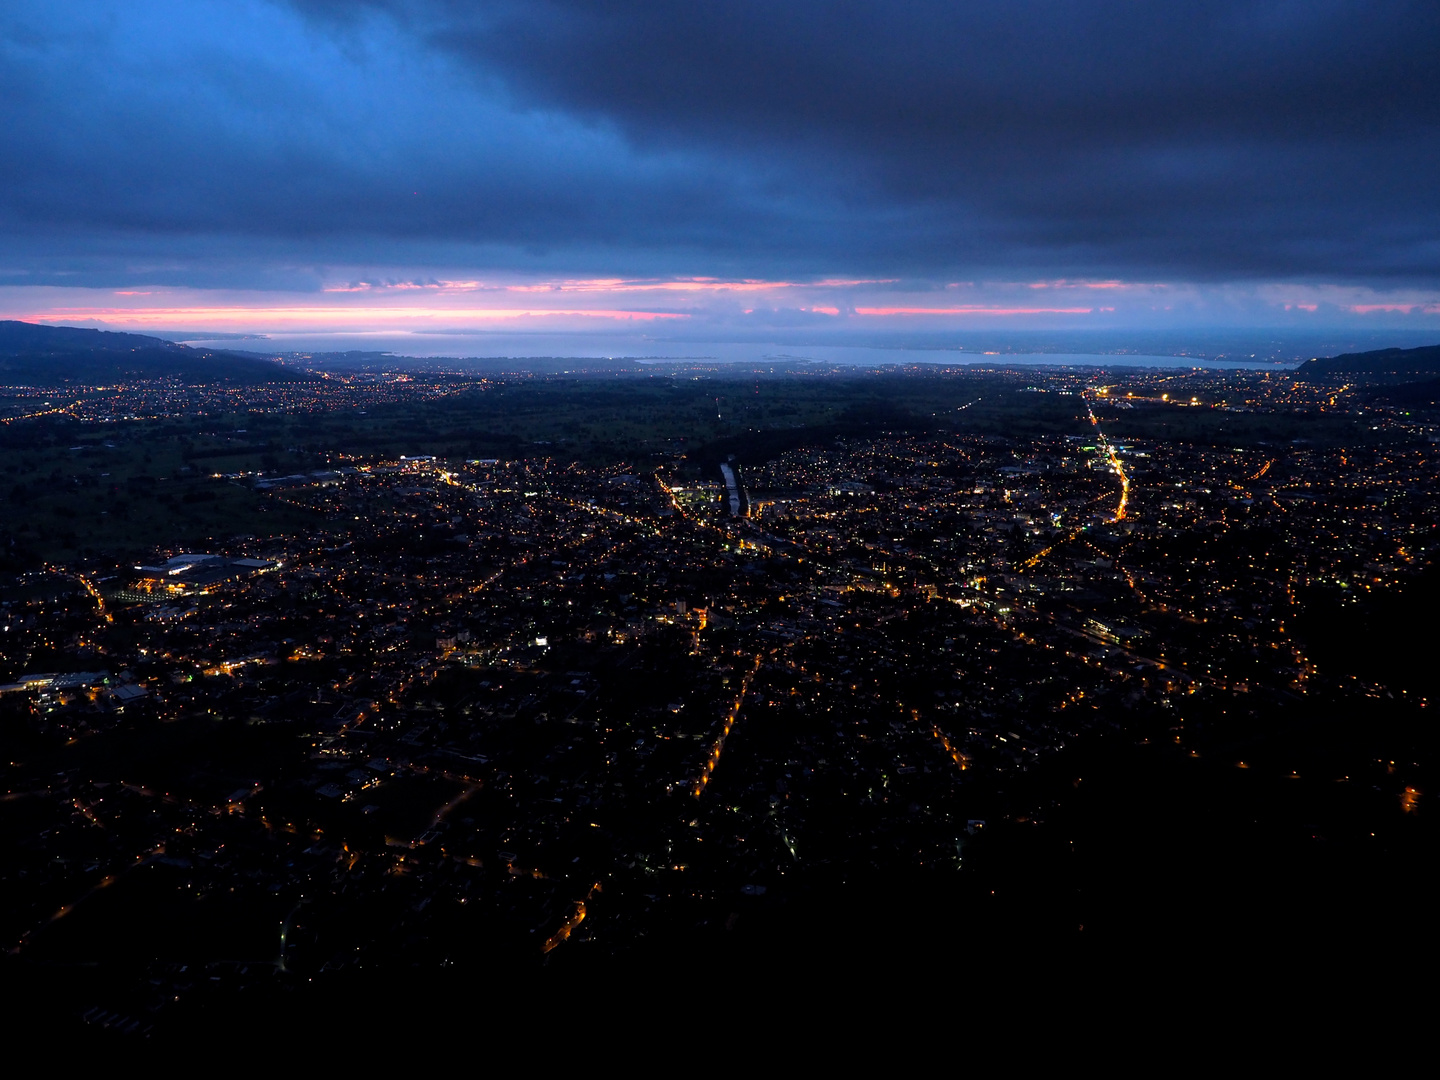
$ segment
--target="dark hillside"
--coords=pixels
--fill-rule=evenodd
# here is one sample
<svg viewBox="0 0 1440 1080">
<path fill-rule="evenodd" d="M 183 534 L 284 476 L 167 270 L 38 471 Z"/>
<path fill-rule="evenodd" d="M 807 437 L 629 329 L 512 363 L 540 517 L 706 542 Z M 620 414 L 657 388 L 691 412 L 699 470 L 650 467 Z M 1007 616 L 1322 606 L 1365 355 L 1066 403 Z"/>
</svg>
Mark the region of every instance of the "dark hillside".
<svg viewBox="0 0 1440 1080">
<path fill-rule="evenodd" d="M 312 377 L 307 373 L 252 356 L 192 348 L 148 336 L 71 327 L 54 327 L 17 321 L 0 321 L 0 384 L 49 385 L 68 382 L 105 383 L 131 378 L 180 378 L 193 383 L 222 382 L 244 384 L 303 381 Z"/>
<path fill-rule="evenodd" d="M 1440 376 L 1440 346 L 1428 346 L 1405 350 L 1394 348 L 1361 353 L 1343 354 L 1335 357 L 1311 359 L 1296 369 L 1295 376 L 1300 381 L 1329 377 L 1358 377 L 1364 379 L 1374 378 L 1386 381 L 1395 377 Z"/>
<path fill-rule="evenodd" d="M 1384 388 L 1376 393 L 1375 398 L 1391 404 L 1415 407 L 1440 405 L 1440 377 L 1421 381 L 1409 382 Z"/>
</svg>

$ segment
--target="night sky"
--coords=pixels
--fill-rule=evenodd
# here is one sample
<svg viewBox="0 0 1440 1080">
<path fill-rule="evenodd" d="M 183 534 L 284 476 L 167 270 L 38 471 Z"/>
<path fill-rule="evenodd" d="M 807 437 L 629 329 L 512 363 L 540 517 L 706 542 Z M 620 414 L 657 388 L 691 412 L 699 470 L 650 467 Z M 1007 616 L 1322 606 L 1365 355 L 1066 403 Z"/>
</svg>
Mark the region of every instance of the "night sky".
<svg viewBox="0 0 1440 1080">
<path fill-rule="evenodd" d="M 904 329 L 1260 325 L 1440 328 L 1440 4 L 1383 0 L 976 0 L 895 4 L 831 2 L 346 0 L 20 3 L 0 2 L 0 316 L 111 326 L 248 330 L 498 325 L 558 329 L 647 324 L 704 328 Z"/>
</svg>

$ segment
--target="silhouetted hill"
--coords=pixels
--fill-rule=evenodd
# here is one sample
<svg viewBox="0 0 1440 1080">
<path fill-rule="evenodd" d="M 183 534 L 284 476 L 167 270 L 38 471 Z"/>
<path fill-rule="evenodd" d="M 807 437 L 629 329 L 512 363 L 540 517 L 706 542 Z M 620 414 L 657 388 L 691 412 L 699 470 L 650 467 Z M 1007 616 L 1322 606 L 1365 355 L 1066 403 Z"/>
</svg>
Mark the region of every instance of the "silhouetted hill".
<svg viewBox="0 0 1440 1080">
<path fill-rule="evenodd" d="M 65 382 L 108 383 L 130 378 L 179 378 L 192 383 L 224 382 L 245 384 L 302 381 L 312 377 L 307 373 L 256 357 L 194 348 L 143 335 L 70 327 L 44 325 L 0 320 L 0 384 L 47 385 Z"/>
<path fill-rule="evenodd" d="M 1303 380 L 1324 377 L 1347 377 L 1388 379 L 1395 377 L 1440 376 L 1440 346 L 1430 346 L 1404 350 L 1395 348 L 1360 353 L 1343 354 L 1335 357 L 1312 359 L 1301 365 L 1295 372 L 1296 379 Z"/>
<path fill-rule="evenodd" d="M 1409 382 L 1384 388 L 1374 395 L 1375 399 L 1398 405 L 1415 406 L 1440 405 L 1440 378 Z"/>
</svg>

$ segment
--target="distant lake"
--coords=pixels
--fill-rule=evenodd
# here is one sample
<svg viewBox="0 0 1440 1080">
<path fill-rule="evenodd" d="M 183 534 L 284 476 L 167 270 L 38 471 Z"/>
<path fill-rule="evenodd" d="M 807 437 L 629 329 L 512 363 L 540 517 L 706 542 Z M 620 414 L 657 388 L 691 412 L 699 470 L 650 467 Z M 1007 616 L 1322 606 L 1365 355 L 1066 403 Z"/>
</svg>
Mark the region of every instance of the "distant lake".
<svg viewBox="0 0 1440 1080">
<path fill-rule="evenodd" d="M 261 339 L 188 340 L 191 345 L 220 349 L 287 352 L 384 352 L 413 357 L 498 357 L 629 358 L 643 361 L 704 360 L 729 363 L 804 361 L 862 367 L 913 364 L 963 364 L 1242 369 L 1283 369 L 1295 366 L 1266 358 L 1217 360 L 1171 355 L 1019 352 L 994 354 L 962 349 L 886 348 L 866 346 L 687 341 L 635 335 L 475 333 L 458 334 L 385 332 L 372 334 L 273 334 Z"/>
</svg>

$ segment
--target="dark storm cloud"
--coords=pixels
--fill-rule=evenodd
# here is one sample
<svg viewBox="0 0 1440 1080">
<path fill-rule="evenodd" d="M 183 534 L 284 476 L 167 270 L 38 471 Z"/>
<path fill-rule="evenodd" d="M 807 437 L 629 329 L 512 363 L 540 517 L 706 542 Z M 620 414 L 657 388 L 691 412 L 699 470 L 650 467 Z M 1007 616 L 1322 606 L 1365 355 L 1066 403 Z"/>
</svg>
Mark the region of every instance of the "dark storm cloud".
<svg viewBox="0 0 1440 1080">
<path fill-rule="evenodd" d="M 320 35 L 275 4 L 76 4 L 70 12 L 10 9 L 0 38 L 0 283 L 111 284 L 140 277 L 160 284 L 302 284 L 319 264 L 489 264 L 542 268 L 550 261 L 641 264 L 655 251 L 724 252 L 748 229 L 777 234 L 809 214 L 788 191 L 764 192 L 765 167 L 744 171 L 700 153 L 638 155 L 605 126 L 515 107 L 499 87 L 479 85 L 384 23 Z"/>
<path fill-rule="evenodd" d="M 0 5 L 0 282 L 230 284 L 313 287 L 328 266 L 480 266 L 622 273 L 903 276 L 934 280 L 994 275 L 1234 280 L 1276 278 L 1433 284 L 1440 278 L 1440 213 L 1432 199 L 1440 160 L 1440 9 L 1432 4 L 1322 2 L 1084 2 L 876 3 L 434 2 L 113 4 Z"/>
<path fill-rule="evenodd" d="M 1440 7 L 1427 3 L 1204 0 L 1158 4 L 1119 0 L 1017 0 L 894 4 L 742 0 L 476 3 L 397 0 L 389 6 L 418 33 L 549 105 L 619 122 L 630 137 L 646 145 L 723 147 L 744 158 L 766 153 L 830 176 L 818 185 L 847 196 L 858 212 L 918 214 L 928 222 L 933 243 L 902 241 L 923 262 L 941 263 L 950 244 L 974 259 L 993 244 L 1018 265 L 1057 265 L 1098 273 L 1389 275 L 1431 277 L 1440 266 L 1432 192 L 1440 173 Z"/>
</svg>

